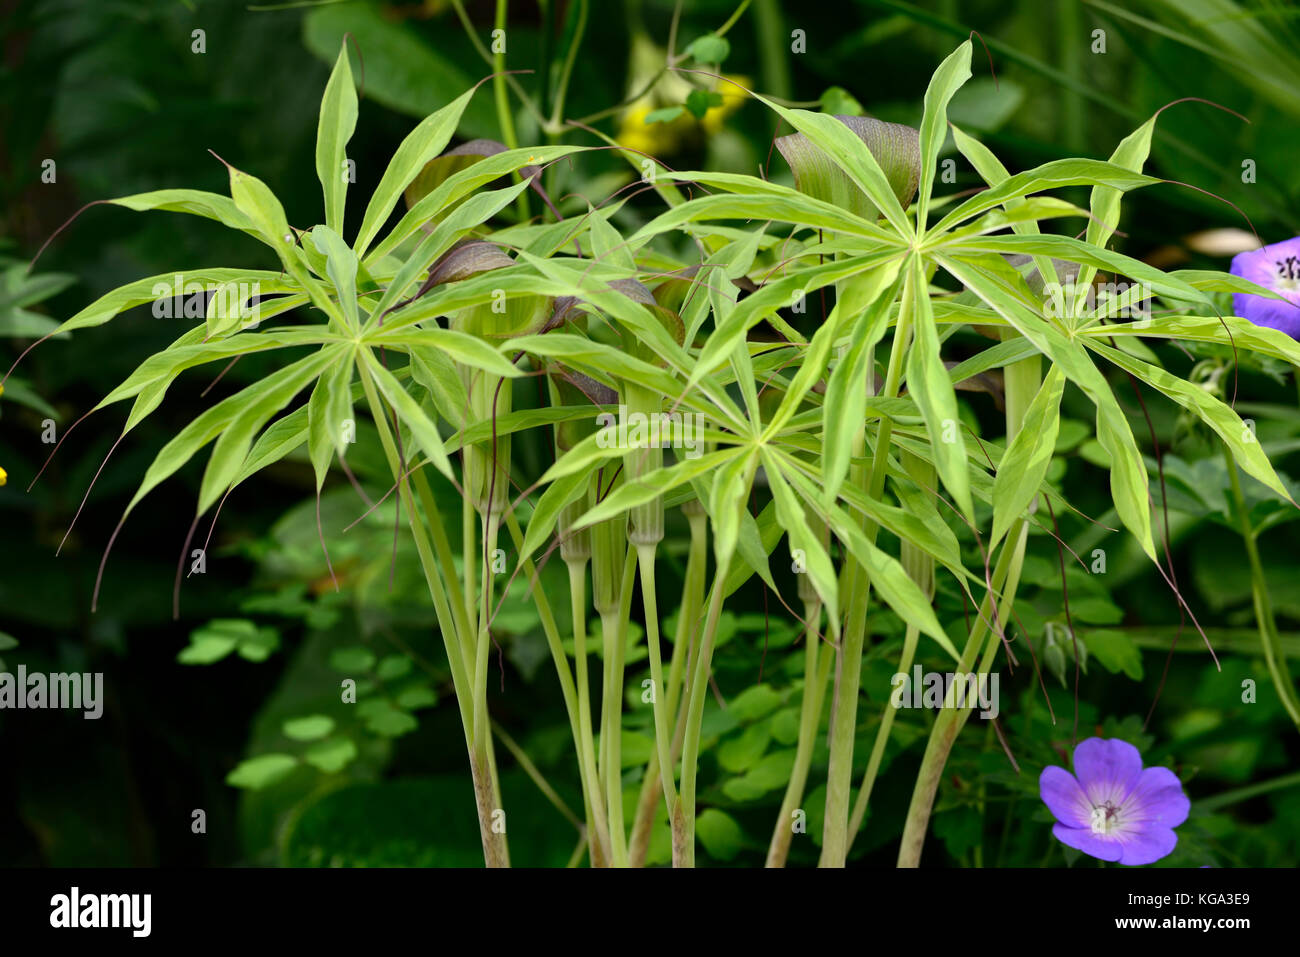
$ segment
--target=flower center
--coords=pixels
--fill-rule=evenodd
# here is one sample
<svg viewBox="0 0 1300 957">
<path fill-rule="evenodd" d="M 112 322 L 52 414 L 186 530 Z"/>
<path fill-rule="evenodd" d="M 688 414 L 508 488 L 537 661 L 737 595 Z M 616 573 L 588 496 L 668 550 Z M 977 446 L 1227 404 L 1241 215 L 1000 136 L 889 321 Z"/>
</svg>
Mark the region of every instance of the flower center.
<svg viewBox="0 0 1300 957">
<path fill-rule="evenodd" d="M 1119 825 L 1118 808 L 1108 802 L 1101 805 L 1094 806 L 1091 813 L 1091 832 L 1099 835 L 1107 835 L 1114 831 Z"/>
<path fill-rule="evenodd" d="M 1279 288 L 1283 290 L 1294 291 L 1300 288 L 1300 257 L 1289 256 L 1275 262 L 1276 277 Z"/>
</svg>

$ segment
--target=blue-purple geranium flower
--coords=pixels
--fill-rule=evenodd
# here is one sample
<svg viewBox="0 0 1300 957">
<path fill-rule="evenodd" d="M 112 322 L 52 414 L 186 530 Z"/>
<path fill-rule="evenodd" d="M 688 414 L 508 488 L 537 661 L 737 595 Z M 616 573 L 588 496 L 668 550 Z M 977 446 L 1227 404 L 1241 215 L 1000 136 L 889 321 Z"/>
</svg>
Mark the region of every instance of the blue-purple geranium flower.
<svg viewBox="0 0 1300 957">
<path fill-rule="evenodd" d="M 1144 768 L 1138 748 L 1122 740 L 1093 738 L 1078 743 L 1073 756 L 1074 775 L 1059 766 L 1047 766 L 1040 776 L 1040 796 L 1057 820 L 1052 832 L 1059 841 L 1100 860 L 1130 865 L 1145 865 L 1169 855 L 1178 843 L 1173 828 L 1185 822 L 1191 805 L 1175 773 L 1164 767 Z"/>
<path fill-rule="evenodd" d="M 1284 297 L 1285 301 L 1244 293 L 1234 293 L 1234 313 L 1257 325 L 1276 329 L 1300 340 L 1300 236 L 1236 255 L 1231 264 L 1231 273 L 1251 281 Z"/>
</svg>

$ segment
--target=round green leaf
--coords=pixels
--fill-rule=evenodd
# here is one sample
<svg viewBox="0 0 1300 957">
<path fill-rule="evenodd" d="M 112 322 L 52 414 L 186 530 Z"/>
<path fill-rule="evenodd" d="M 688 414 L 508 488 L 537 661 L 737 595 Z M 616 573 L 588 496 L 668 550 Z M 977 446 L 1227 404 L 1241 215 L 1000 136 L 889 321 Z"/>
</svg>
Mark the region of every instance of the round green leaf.
<svg viewBox="0 0 1300 957">
<path fill-rule="evenodd" d="M 282 730 L 285 736 L 297 741 L 313 741 L 325 737 L 334 729 L 335 723 L 333 719 L 324 715 L 312 715 L 288 720 L 283 725 Z"/>
<path fill-rule="evenodd" d="M 260 790 L 278 782 L 288 775 L 298 765 L 298 759 L 290 755 L 282 754 L 265 754 L 241 762 L 226 778 L 226 783 L 231 786 L 251 790 Z"/>
</svg>

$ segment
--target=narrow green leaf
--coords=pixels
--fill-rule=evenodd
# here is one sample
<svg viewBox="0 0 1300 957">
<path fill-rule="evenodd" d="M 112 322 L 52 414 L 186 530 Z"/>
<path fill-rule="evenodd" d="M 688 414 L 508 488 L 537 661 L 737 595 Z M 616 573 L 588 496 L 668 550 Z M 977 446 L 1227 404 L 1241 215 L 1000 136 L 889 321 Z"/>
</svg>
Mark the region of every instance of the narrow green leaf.
<svg viewBox="0 0 1300 957">
<path fill-rule="evenodd" d="M 787 533 L 792 553 L 802 552 L 806 571 L 826 610 L 832 632 L 837 634 L 839 626 L 838 581 L 833 564 L 818 535 L 810 526 L 807 514 L 782 473 L 782 461 L 768 449 L 763 449 L 762 459 L 767 479 L 772 492 L 778 518 Z"/>
<path fill-rule="evenodd" d="M 1139 174 L 1107 162 L 1084 159 L 1067 159 L 1049 162 L 1033 169 L 1011 176 L 998 185 L 976 194 L 952 210 L 928 232 L 928 236 L 938 236 L 981 213 L 1003 204 L 1008 200 L 1063 186 L 1086 185 L 1107 185 L 1124 191 L 1161 182 L 1159 179 Z"/>
<path fill-rule="evenodd" d="M 1244 471 L 1289 501 L 1290 494 L 1275 472 L 1253 430 L 1248 427 L 1232 408 L 1203 389 L 1158 367 L 1133 358 L 1094 339 L 1085 340 L 1088 347 L 1169 397 L 1199 418 L 1223 439 Z"/>
<path fill-rule="evenodd" d="M 707 503 L 707 509 L 713 525 L 715 557 L 720 567 L 726 567 L 736 549 L 741 525 L 739 513 L 745 511 L 756 463 L 756 456 L 753 452 L 735 458 L 716 471 Z"/>
<path fill-rule="evenodd" d="M 866 421 L 867 385 L 875 348 L 886 331 L 891 310 L 899 291 L 897 277 L 898 263 L 893 263 L 889 289 L 877 295 L 871 306 L 859 314 L 852 331 L 850 345 L 830 375 L 822 408 L 823 462 L 823 486 L 826 502 L 834 502 L 848 474 L 854 440 Z M 855 278 L 846 284 L 846 296 L 856 298 L 873 284 Z"/>
<path fill-rule="evenodd" d="M 969 487 L 967 457 L 962 424 L 958 412 L 955 390 L 940 357 L 939 343 L 922 261 L 918 257 L 912 259 L 910 281 L 903 295 L 912 295 L 913 340 L 908 351 L 906 363 L 908 393 L 914 398 L 925 420 L 939 476 L 952 495 L 959 510 L 970 520 L 975 520 Z"/>
<path fill-rule="evenodd" d="M 165 445 L 147 471 L 139 488 L 128 505 L 125 514 L 129 514 L 147 493 L 183 466 L 202 447 L 225 432 L 242 415 L 255 417 L 260 408 L 269 408 L 268 416 L 283 406 L 317 375 L 329 359 L 328 353 L 323 350 L 298 361 L 229 397 L 203 413 Z M 227 441 L 222 461 L 210 464 L 204 485 L 216 484 L 216 479 L 228 470 L 231 477 L 242 462 L 243 453 L 237 454 Z M 207 475 L 216 472 L 211 480 Z"/>
<path fill-rule="evenodd" d="M 587 527 L 618 516 L 671 490 L 706 474 L 739 454 L 738 449 L 726 449 L 687 459 L 656 469 L 636 479 L 626 479 L 622 485 L 585 513 L 575 522 L 574 529 Z"/>
<path fill-rule="evenodd" d="M 927 217 L 940 151 L 947 136 L 947 108 L 954 94 L 971 76 L 971 59 L 972 45 L 969 38 L 946 58 L 935 72 L 928 86 L 924 99 L 924 109 L 920 132 L 921 168 L 920 188 L 917 198 L 917 230 L 919 237 L 926 234 Z"/>
<path fill-rule="evenodd" d="M 342 235 L 349 173 L 346 155 L 346 146 L 355 129 L 358 113 L 358 102 L 351 71 L 346 39 L 342 44 L 322 98 L 319 116 L 315 161 L 317 174 L 323 188 L 326 225 L 337 234 Z"/>
<path fill-rule="evenodd" d="M 336 348 L 336 357 L 332 364 L 320 378 L 314 388 L 307 407 L 309 454 L 315 474 L 317 491 L 321 489 L 331 460 L 335 453 L 343 456 L 347 443 L 344 433 L 344 423 L 352 418 L 352 384 L 355 356 L 354 349 L 345 346 Z"/>
<path fill-rule="evenodd" d="M 247 456 L 254 437 L 270 419 L 283 408 L 333 360 L 342 347 L 323 350 L 269 376 L 233 397 L 241 399 L 227 422 L 222 425 L 201 482 L 198 509 L 199 514 L 206 512 L 228 488 Z"/>
<path fill-rule="evenodd" d="M 587 470 L 576 470 L 560 477 L 547 485 L 536 505 L 527 526 L 523 544 L 520 549 L 519 564 L 528 559 L 551 536 L 560 515 L 567 506 L 585 496 L 590 485 L 591 472 Z"/>
<path fill-rule="evenodd" d="M 379 361 L 369 349 L 364 349 L 361 354 L 367 367 L 381 393 L 395 409 L 399 420 L 409 428 L 416 443 L 436 468 L 449 478 L 453 478 L 453 472 L 436 425 L 427 415 L 416 400 L 403 388 L 401 384 Z"/>
<path fill-rule="evenodd" d="M 475 91 L 471 89 L 441 109 L 427 117 L 406 136 L 395 152 L 367 206 L 357 238 L 353 248 L 359 258 L 364 256 L 375 236 L 385 223 L 407 188 L 419 174 L 426 164 L 442 152 L 454 134 L 464 111 Z"/>
<path fill-rule="evenodd" d="M 523 376 L 524 372 L 504 355 L 501 350 L 490 342 L 465 333 L 430 325 L 403 329 L 392 334 L 379 333 L 366 336 L 363 343 L 373 349 L 381 346 L 400 349 L 419 349 L 424 356 L 430 349 L 439 351 L 460 364 L 481 370 L 497 377 L 512 378 Z"/>
<path fill-rule="evenodd" d="M 348 328 L 356 330 L 360 328 L 357 298 L 357 281 L 358 261 L 356 255 L 347 245 L 339 234 L 329 227 L 317 225 L 312 231 L 311 236 L 316 249 L 326 257 L 326 271 L 335 288 Z"/>
<path fill-rule="evenodd" d="M 755 97 L 775 111 L 793 127 L 832 157 L 858 187 L 863 190 L 900 236 L 910 238 L 914 235 L 913 227 L 895 194 L 886 175 L 866 144 L 840 120 L 834 116 L 797 109 L 788 109 L 755 93 Z"/>
<path fill-rule="evenodd" d="M 1035 315 L 1002 291 L 986 273 L 971 264 L 954 258 L 937 257 L 942 266 L 1006 319 L 1089 397 L 1097 409 L 1097 438 L 1111 458 L 1110 484 L 1113 501 L 1120 519 L 1133 533 L 1149 557 L 1156 561 L 1149 505 L 1149 480 L 1145 465 L 1128 422 L 1108 383 L 1078 342 L 1070 339 L 1040 316 Z"/>
<path fill-rule="evenodd" d="M 1060 424 L 1060 403 L 1065 381 L 1060 368 L 1052 366 L 1025 414 L 1021 429 L 1012 440 L 998 464 L 993 493 L 994 514 L 993 531 L 986 547 L 991 551 L 1016 520 L 1024 514 L 1034 500 L 1050 466 Z"/>
</svg>

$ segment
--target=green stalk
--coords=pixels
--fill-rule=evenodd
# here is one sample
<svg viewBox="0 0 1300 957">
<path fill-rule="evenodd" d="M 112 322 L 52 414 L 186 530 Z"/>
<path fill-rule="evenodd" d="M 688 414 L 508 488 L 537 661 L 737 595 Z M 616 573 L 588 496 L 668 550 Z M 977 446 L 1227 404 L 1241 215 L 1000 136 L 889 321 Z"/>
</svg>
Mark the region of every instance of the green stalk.
<svg viewBox="0 0 1300 957">
<path fill-rule="evenodd" d="M 509 149 L 517 148 L 519 143 L 510 106 L 505 71 L 505 49 L 493 53 L 493 89 L 496 112 L 502 135 L 502 139 Z M 499 29 L 505 37 L 508 15 L 508 0 L 497 0 L 495 13 L 494 32 Z M 515 200 L 520 223 L 526 223 L 530 216 L 527 195 L 522 191 Z"/>
<path fill-rule="evenodd" d="M 956 683 L 950 688 L 929 737 L 905 822 L 898 867 L 917 867 L 937 789 L 952 746 L 972 708 L 969 704 L 961 708 L 955 707 Z M 969 673 L 987 633 L 991 651 L 995 652 L 1000 638 L 989 627 L 997 592 L 1001 591 L 1005 598 L 999 607 L 999 622 L 1006 622 L 1017 588 L 1027 540 L 1028 523 L 1023 517 L 1014 526 L 1001 550 L 992 578 L 993 590 L 986 594 L 957 666 L 957 673 Z"/>
<path fill-rule="evenodd" d="M 849 808 L 852 783 L 852 763 L 870 582 L 866 571 L 852 561 L 846 569 L 845 578 L 850 584 L 849 626 L 841 637 L 841 650 L 837 658 L 822 856 L 819 863 L 821 867 L 845 867 L 849 842 Z M 908 269 L 906 276 L 882 397 L 897 397 L 902 376 L 903 362 L 911 337 L 911 314 L 915 271 Z M 879 423 L 867 492 L 871 498 L 879 498 L 883 491 L 892 438 L 892 421 L 883 417 Z M 874 542 L 879 529 L 874 523 L 868 523 L 865 530 L 868 540 Z M 860 432 L 855 443 L 855 458 L 864 452 L 864 433 Z M 854 467 L 853 480 L 862 483 L 863 466 Z"/>
<path fill-rule="evenodd" d="M 786 29 L 778 0 L 758 0 L 755 10 L 755 25 L 758 36 L 758 49 L 763 87 L 767 94 L 779 101 L 790 99 L 792 94 L 788 49 L 789 33 Z"/>
<path fill-rule="evenodd" d="M 509 866 L 505 835 L 492 832 L 492 813 L 499 805 L 489 734 L 486 748 L 480 746 L 474 719 L 474 693 L 466 669 L 463 646 L 453 628 L 453 617 L 442 580 L 438 573 L 436 560 L 416 508 L 384 409 L 365 364 L 358 363 L 360 378 L 391 470 L 398 481 L 424 574 L 431 593 L 447 653 L 468 750 L 485 861 L 488 868 Z M 435 512 L 430 521 L 437 521 Z"/>
<path fill-rule="evenodd" d="M 588 795 L 591 823 L 596 833 L 592 846 L 594 867 L 597 854 L 604 860 L 610 860 L 610 840 L 605 806 L 600 787 L 600 778 L 596 764 L 586 646 L 586 603 L 585 594 L 586 560 L 571 558 L 565 562 L 569 572 L 571 604 L 573 617 L 578 708 L 576 744 L 579 749 L 582 784 Z"/>
<path fill-rule="evenodd" d="M 1275 791 L 1300 785 L 1300 772 L 1295 772 L 1274 779 L 1225 792 L 1197 802 L 1198 813 L 1208 814 L 1216 812 L 1225 807 Z"/>
<path fill-rule="evenodd" d="M 666 804 L 671 807 L 676 798 L 667 711 L 665 683 L 662 665 L 654 571 L 656 547 L 652 544 L 637 544 L 636 549 L 640 569 L 652 687 L 652 703 L 654 719 L 656 747 Z"/>
<path fill-rule="evenodd" d="M 664 509 L 662 497 L 656 496 L 652 500 L 630 509 L 628 523 L 628 540 L 635 550 L 639 567 L 647 644 L 652 686 L 652 704 L 657 756 L 666 805 L 671 807 L 676 799 L 665 683 L 661 654 L 655 574 L 656 549 L 664 534 Z M 662 400 L 658 393 L 632 383 L 624 383 L 623 396 L 629 416 L 646 416 L 649 426 L 646 446 L 630 448 L 624 459 L 626 482 L 633 485 L 662 468 L 664 436 L 660 435 Z"/>
<path fill-rule="evenodd" d="M 829 649 L 821 650 L 819 629 L 822 606 L 814 592 L 804 600 L 805 645 L 804 682 L 799 730 L 794 764 L 770 843 L 765 866 L 771 868 L 784 867 L 793 837 L 793 817 L 802 802 L 819 727 L 825 689 L 833 656 Z M 802 591 L 807 575 L 799 581 Z"/>
<path fill-rule="evenodd" d="M 675 768 L 683 744 L 686 708 L 681 692 L 683 680 L 694 643 L 694 627 L 704 596 L 704 587 L 707 559 L 707 520 L 703 508 L 696 498 L 681 505 L 690 527 L 690 546 L 666 689 L 666 713 L 675 714 L 669 766 Z M 657 750 L 648 761 L 633 822 L 629 854 L 632 867 L 644 866 L 653 822 L 662 789 L 656 783 L 660 773 L 660 760 Z M 670 810 L 673 805 L 671 799 L 666 805 Z"/>
<path fill-rule="evenodd" d="M 531 591 L 555 665 L 570 722 L 584 797 L 588 836 L 595 836 L 589 843 L 594 852 L 598 843 L 608 841 L 604 829 L 603 802 L 595 809 L 592 805 L 593 796 L 599 803 L 599 788 L 596 782 L 594 759 L 589 732 L 587 740 L 588 748 L 583 748 L 582 724 L 580 720 L 580 701 L 561 641 L 558 627 L 544 590 L 540 585 Z M 521 549 L 525 537 L 512 511 L 507 513 L 507 525 L 516 550 Z M 530 559 L 523 559 L 520 564 L 520 572 L 530 579 L 534 578 L 535 568 Z M 583 762 L 590 751 L 591 757 L 590 765 Z M 579 607 L 585 607 L 585 601 L 579 596 Z M 590 731 L 589 720 L 585 727 Z M 594 816 L 598 810 L 599 817 Z"/>
<path fill-rule="evenodd" d="M 448 537 L 426 476 L 422 470 L 416 470 L 412 476 L 414 487 L 426 514 L 438 564 L 445 580 L 454 583 L 458 580 L 452 551 Z M 463 635 L 472 634 L 473 628 L 470 622 L 469 609 L 463 603 L 464 596 L 462 590 L 453 587 L 448 591 L 447 596 L 455 620 L 457 633 Z"/>
<path fill-rule="evenodd" d="M 870 798 L 897 711 L 892 705 L 887 703 L 883 709 L 880 723 L 857 799 L 854 805 L 849 827 L 849 848 L 859 832 L 866 813 Z M 909 624 L 906 630 L 903 647 L 896 674 L 908 674 L 912 666 L 919 639 L 919 629 Z"/>
<path fill-rule="evenodd" d="M 1288 671 L 1269 591 L 1257 543 L 1257 535 L 1252 527 L 1238 476 L 1236 463 L 1226 443 L 1221 443 L 1230 484 L 1230 489 L 1239 527 L 1250 565 L 1254 609 L 1264 655 L 1271 679 L 1286 711 L 1296 725 L 1300 729 L 1300 702 L 1297 698 L 1293 680 Z"/>
<path fill-rule="evenodd" d="M 602 711 L 602 748 L 605 764 L 604 776 L 611 843 L 611 857 L 614 867 L 627 867 L 629 863 L 623 806 L 621 752 L 622 715 L 626 626 L 630 611 L 631 594 L 636 572 L 637 558 L 635 550 L 627 548 L 618 607 L 614 612 L 601 612 L 602 636 L 605 658 L 605 682 Z"/>
<path fill-rule="evenodd" d="M 951 749 L 973 706 L 955 707 L 956 682 L 952 684 L 932 729 L 917 778 L 905 823 L 898 861 L 899 867 L 917 867 L 939 783 Z M 1023 515 L 1013 526 L 1001 549 L 992 580 L 993 588 L 985 596 L 962 653 L 957 671 L 968 674 L 987 632 L 989 645 L 982 668 L 991 667 L 1000 637 L 990 628 L 993 611 L 997 606 L 999 623 L 1008 621 L 1018 587 L 1028 535 L 1028 520 Z M 1022 429 L 1025 413 L 1041 383 L 1040 357 L 1034 356 L 1009 365 L 1005 369 L 1007 440 L 1011 441 Z M 1000 592 L 1003 597 L 999 606 L 995 596 Z M 982 669 L 977 681 L 988 672 Z"/>
<path fill-rule="evenodd" d="M 681 787 L 678 799 L 672 807 L 670 818 L 673 840 L 673 867 L 695 867 L 694 847 L 695 827 L 696 779 L 704 705 L 707 694 L 713 648 L 732 556 L 728 554 L 719 561 L 711 589 L 709 604 L 705 627 L 692 677 L 682 762 Z"/>
<path fill-rule="evenodd" d="M 1081 62 L 1082 38 L 1085 34 L 1078 0 L 1067 0 L 1058 6 L 1060 17 L 1060 28 L 1058 32 L 1061 71 L 1076 84 L 1076 88 L 1063 87 L 1061 91 L 1062 102 L 1060 111 L 1064 144 L 1070 155 L 1082 155 L 1086 150 L 1086 113 L 1082 97 L 1076 92 L 1077 86 L 1082 84 L 1084 75 Z"/>
<path fill-rule="evenodd" d="M 562 130 L 562 123 L 567 94 L 578 51 L 585 32 L 588 16 L 589 0 L 578 0 L 578 17 L 569 48 L 566 52 L 550 118 L 548 134 L 555 138 Z"/>
<path fill-rule="evenodd" d="M 868 763 L 850 821 L 849 844 L 850 849 L 860 830 L 869 807 L 869 802 L 897 712 L 890 701 L 883 707 L 881 719 Z M 935 559 L 905 538 L 901 544 L 900 561 L 909 575 L 932 603 L 935 592 Z M 901 457 L 905 470 L 932 501 L 936 494 L 937 472 L 934 464 L 904 450 Z M 908 674 L 912 667 L 919 640 L 919 629 L 909 623 L 906 630 L 896 674 Z"/>
<path fill-rule="evenodd" d="M 463 600 L 466 613 L 469 617 L 466 629 L 462 633 L 468 659 L 473 661 L 474 649 L 472 642 L 477 630 L 468 622 L 474 621 L 477 605 L 477 580 L 473 570 L 477 567 L 477 517 L 475 505 L 470 495 L 468 480 L 470 474 L 469 457 L 471 450 L 467 448 L 463 450 L 465 466 L 462 472 L 466 494 L 462 500 L 462 554 Z"/>
</svg>

